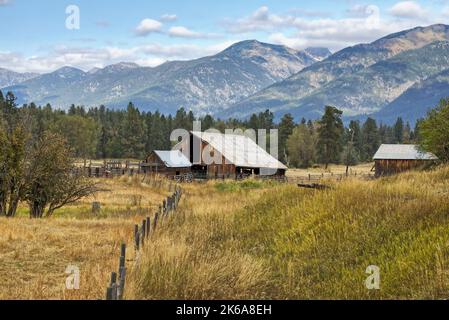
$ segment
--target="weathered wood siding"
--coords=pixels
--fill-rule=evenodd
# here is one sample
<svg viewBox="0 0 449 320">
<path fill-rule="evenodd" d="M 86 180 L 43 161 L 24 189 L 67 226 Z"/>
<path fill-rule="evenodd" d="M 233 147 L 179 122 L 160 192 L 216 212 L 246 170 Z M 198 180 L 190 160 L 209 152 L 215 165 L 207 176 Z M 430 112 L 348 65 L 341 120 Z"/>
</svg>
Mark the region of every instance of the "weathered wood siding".
<svg viewBox="0 0 449 320">
<path fill-rule="evenodd" d="M 173 176 L 191 172 L 191 168 L 189 167 L 173 168 L 167 167 L 163 161 L 161 161 L 159 157 L 153 152 L 145 159 L 144 166 L 142 168 L 143 172 L 148 173 L 157 173 L 163 175 L 169 176 Z M 157 166 L 154 165 L 157 164 Z"/>
<path fill-rule="evenodd" d="M 396 174 L 414 169 L 424 168 L 430 165 L 434 161 L 414 160 L 375 160 L 375 169 L 376 177 L 391 175 Z"/>
</svg>

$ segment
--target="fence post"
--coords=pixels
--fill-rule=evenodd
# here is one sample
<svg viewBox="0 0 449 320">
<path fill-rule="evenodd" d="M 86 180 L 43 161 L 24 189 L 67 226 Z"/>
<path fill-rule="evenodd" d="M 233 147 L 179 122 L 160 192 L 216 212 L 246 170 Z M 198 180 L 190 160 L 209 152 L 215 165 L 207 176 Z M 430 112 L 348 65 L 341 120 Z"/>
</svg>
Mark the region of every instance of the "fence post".
<svg viewBox="0 0 449 320">
<path fill-rule="evenodd" d="M 145 218 L 142 222 L 142 246 L 144 245 L 144 241 L 146 237 L 146 220 Z"/>
<path fill-rule="evenodd" d="M 139 248 L 140 241 L 139 232 L 139 227 L 136 223 L 135 228 L 135 233 L 134 231 L 135 239 L 135 247 L 138 252 Z"/>
<path fill-rule="evenodd" d="M 112 294 L 113 290 L 112 287 L 109 286 L 106 291 L 106 300 L 113 300 L 112 297 L 113 299 Z"/>
<path fill-rule="evenodd" d="M 122 269 L 121 267 L 120 275 L 119 290 L 118 299 L 121 300 L 122 300 L 125 286 L 126 273 L 126 269 L 124 266 Z"/>
<path fill-rule="evenodd" d="M 159 212 L 156 212 L 155 217 L 153 223 L 153 233 L 156 228 L 158 220 L 159 214 Z"/>
<path fill-rule="evenodd" d="M 112 272 L 111 275 L 110 286 L 112 289 L 112 299 L 110 300 L 117 300 L 117 288 L 116 284 L 117 278 L 117 274 L 114 272 Z"/>
<path fill-rule="evenodd" d="M 146 220 L 146 225 L 147 229 L 146 232 L 146 236 L 148 239 L 150 232 L 150 217 L 147 217 Z"/>
</svg>

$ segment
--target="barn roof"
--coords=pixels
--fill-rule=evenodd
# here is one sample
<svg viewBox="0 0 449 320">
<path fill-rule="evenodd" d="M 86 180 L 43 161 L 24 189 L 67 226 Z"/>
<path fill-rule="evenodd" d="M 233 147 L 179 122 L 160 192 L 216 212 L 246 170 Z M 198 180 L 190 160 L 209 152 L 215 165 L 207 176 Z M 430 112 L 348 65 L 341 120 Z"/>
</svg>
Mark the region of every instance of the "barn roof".
<svg viewBox="0 0 449 320">
<path fill-rule="evenodd" d="M 193 131 L 192 134 L 206 142 L 223 155 L 227 161 L 239 167 L 277 169 L 287 169 L 287 167 L 271 155 L 258 145 L 250 138 L 244 135 L 230 134 L 226 134 L 211 132 L 197 132 Z"/>
<path fill-rule="evenodd" d="M 379 149 L 376 153 L 373 158 L 375 160 L 439 160 L 433 153 L 423 152 L 419 150 L 418 146 L 409 144 L 382 144 Z"/>
<path fill-rule="evenodd" d="M 191 167 L 192 165 L 190 161 L 187 158 L 181 151 L 177 150 L 165 151 L 161 151 L 155 150 L 154 152 L 165 165 L 167 167 L 172 168 L 176 168 Z"/>
</svg>

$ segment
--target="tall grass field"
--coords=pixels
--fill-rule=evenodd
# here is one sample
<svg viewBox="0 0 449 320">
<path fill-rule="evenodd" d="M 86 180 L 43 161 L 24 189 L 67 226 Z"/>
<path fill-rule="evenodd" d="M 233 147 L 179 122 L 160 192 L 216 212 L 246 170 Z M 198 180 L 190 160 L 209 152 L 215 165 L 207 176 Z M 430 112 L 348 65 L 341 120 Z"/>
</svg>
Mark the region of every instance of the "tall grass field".
<svg viewBox="0 0 449 320">
<path fill-rule="evenodd" d="M 164 180 L 146 181 L 137 177 L 126 177 L 100 181 L 103 190 L 93 197 L 57 211 L 53 218 L 30 220 L 26 215 L 27 207 L 19 208 L 20 216 L 12 219 L 0 218 L 0 299 L 104 299 L 110 273 L 117 268 L 120 243 L 128 243 L 127 264 L 129 268 L 125 292 L 125 299 L 446 299 L 449 295 L 449 166 L 442 166 L 429 171 L 408 173 L 376 180 L 365 180 L 355 177 L 338 182 L 333 180 L 325 181 L 332 188 L 325 190 L 302 189 L 293 184 L 257 180 L 233 181 L 212 181 L 201 183 L 182 184 L 184 193 L 177 211 L 160 223 L 137 257 L 133 249 L 133 225 L 155 212 L 162 200 L 170 194 L 170 183 Z M 65 269 L 70 265 L 79 266 L 81 276 L 80 289 L 67 291 Z M 378 288 L 368 288 L 365 283 L 371 274 L 366 270 L 370 265 L 378 268 L 380 280 Z M 93 201 L 101 202 L 101 211 L 93 215 L 91 207 Z"/>
<path fill-rule="evenodd" d="M 337 183 L 329 182 L 333 188 L 325 191 L 301 189 L 294 185 L 253 182 L 223 182 L 189 186 L 179 213 L 159 231 L 151 246 L 146 248 L 144 261 L 134 270 L 132 288 L 127 298 L 142 299 L 446 299 L 449 294 L 449 167 L 445 166 L 428 172 L 412 172 L 393 177 L 370 181 L 353 179 Z M 367 289 L 366 282 L 370 274 L 366 272 L 369 266 L 378 266 L 380 280 L 379 289 Z"/>
</svg>

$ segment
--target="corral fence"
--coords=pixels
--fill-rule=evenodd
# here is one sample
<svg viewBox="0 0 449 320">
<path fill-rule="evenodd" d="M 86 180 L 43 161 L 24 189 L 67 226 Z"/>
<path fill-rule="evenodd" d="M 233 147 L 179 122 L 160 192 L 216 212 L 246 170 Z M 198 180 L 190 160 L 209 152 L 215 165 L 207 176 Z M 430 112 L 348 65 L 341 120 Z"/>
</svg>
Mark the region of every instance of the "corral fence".
<svg viewBox="0 0 449 320">
<path fill-rule="evenodd" d="M 96 164 L 90 164 L 86 166 L 78 166 L 73 169 L 74 173 L 78 175 L 83 175 L 89 177 L 106 178 L 110 178 L 127 175 L 131 176 L 144 173 L 141 166 L 141 162 L 137 162 L 123 161 L 116 160 L 114 161 L 105 161 L 102 165 Z"/>
<path fill-rule="evenodd" d="M 374 179 L 375 177 L 374 173 L 358 173 L 350 173 L 349 174 L 343 173 L 332 173 L 310 174 L 299 176 L 287 177 L 286 182 L 298 184 L 296 183 L 315 183 L 320 182 L 324 180 L 338 181 L 342 181 L 349 178 L 371 179 Z"/>
<path fill-rule="evenodd" d="M 136 224 L 134 227 L 134 244 L 135 256 L 134 263 L 139 259 L 139 253 L 142 248 L 144 248 L 146 242 L 149 241 L 150 235 L 154 233 L 161 220 L 169 217 L 169 215 L 174 213 L 177 209 L 183 193 L 182 189 L 178 186 L 175 186 L 175 191 L 162 202 L 157 212 L 155 212 L 153 220 L 149 217 L 144 218 L 141 224 Z M 122 243 L 120 252 L 118 273 L 114 272 L 111 273 L 110 281 L 106 291 L 106 300 L 122 300 L 124 294 L 126 279 L 126 274 L 127 270 L 126 265 L 126 251 L 127 247 L 125 243 Z"/>
</svg>

